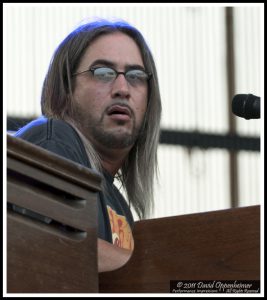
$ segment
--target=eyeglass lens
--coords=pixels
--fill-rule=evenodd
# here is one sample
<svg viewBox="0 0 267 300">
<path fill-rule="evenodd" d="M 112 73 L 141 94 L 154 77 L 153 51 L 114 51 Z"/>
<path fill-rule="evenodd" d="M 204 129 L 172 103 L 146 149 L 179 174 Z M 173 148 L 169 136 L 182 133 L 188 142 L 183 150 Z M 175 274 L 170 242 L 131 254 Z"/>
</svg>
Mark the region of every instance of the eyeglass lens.
<svg viewBox="0 0 267 300">
<path fill-rule="evenodd" d="M 95 78 L 104 82 L 108 82 L 112 81 L 117 78 L 118 75 L 123 73 L 117 72 L 111 68 L 103 67 L 98 67 L 100 68 L 92 69 L 92 72 Z M 124 74 L 126 79 L 129 83 L 135 84 L 147 82 L 148 76 L 144 71 L 137 69 L 134 70 L 130 70 L 128 71 Z"/>
</svg>

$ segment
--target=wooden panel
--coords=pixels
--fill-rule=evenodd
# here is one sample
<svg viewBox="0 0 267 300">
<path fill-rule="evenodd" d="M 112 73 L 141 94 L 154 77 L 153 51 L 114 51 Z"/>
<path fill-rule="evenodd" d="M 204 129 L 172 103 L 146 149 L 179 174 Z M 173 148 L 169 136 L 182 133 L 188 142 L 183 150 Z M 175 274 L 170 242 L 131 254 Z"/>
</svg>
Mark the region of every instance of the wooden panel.
<svg viewBox="0 0 267 300">
<path fill-rule="evenodd" d="M 92 190 L 100 191 L 101 181 L 101 177 L 98 173 L 79 164 L 73 162 L 60 156 L 53 153 L 21 139 L 13 137 L 14 136 L 7 135 L 7 151 L 8 159 L 12 157 L 19 161 L 23 161 L 29 166 L 34 166 L 38 169 L 43 169 L 49 174 L 56 174 L 60 178 L 64 178 L 66 181 L 75 183 L 79 186 L 83 186 L 88 188 Z M 10 170 L 12 167 L 10 164 Z"/>
<path fill-rule="evenodd" d="M 172 217 L 140 221 L 135 223 L 134 232 L 135 248 L 132 256 L 126 265 L 117 270 L 100 274 L 99 280 L 100 286 L 100 292 L 118 293 L 122 292 L 129 293 L 168 293 L 170 288 L 170 280 L 260 280 L 260 207 L 256 206 L 246 207 Z"/>
<path fill-rule="evenodd" d="M 74 199 L 74 195 L 72 199 L 67 199 L 63 198 L 64 194 L 61 197 L 48 190 L 44 191 L 39 189 L 34 186 L 19 185 L 10 179 L 7 184 L 8 202 L 35 212 L 48 217 L 56 221 L 81 230 L 88 230 L 91 226 L 96 227 L 95 217 L 88 217 L 91 216 L 97 215 L 97 208 L 95 204 L 97 200 L 95 195 L 88 191 L 88 195 L 86 199 Z"/>
<path fill-rule="evenodd" d="M 97 193 L 101 188 L 101 177 L 88 169 L 22 140 L 9 136 L 7 146 L 7 199 L 8 203 L 7 218 L 7 293 L 86 293 L 98 291 L 97 247 Z"/>
<path fill-rule="evenodd" d="M 58 226 L 48 225 L 9 211 L 7 215 L 8 220 L 7 225 L 7 293 L 51 293 L 98 292 L 98 281 L 96 251 L 96 230 L 92 229 L 85 232 L 65 232 Z"/>
</svg>

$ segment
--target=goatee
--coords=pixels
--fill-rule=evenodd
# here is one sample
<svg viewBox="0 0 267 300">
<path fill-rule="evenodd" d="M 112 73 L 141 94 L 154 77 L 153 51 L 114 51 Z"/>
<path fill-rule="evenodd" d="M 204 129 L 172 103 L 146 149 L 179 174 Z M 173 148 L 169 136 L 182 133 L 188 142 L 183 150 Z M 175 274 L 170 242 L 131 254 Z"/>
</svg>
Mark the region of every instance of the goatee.
<svg viewBox="0 0 267 300">
<path fill-rule="evenodd" d="M 107 109 L 102 113 L 101 118 L 97 120 L 92 114 L 87 111 L 84 111 L 76 102 L 74 109 L 73 115 L 73 119 L 78 127 L 89 140 L 91 136 L 91 138 L 102 145 L 111 149 L 120 149 L 127 148 L 134 145 L 139 135 L 140 128 L 137 128 L 135 118 L 133 112 L 131 115 L 132 128 L 131 132 L 125 132 L 123 128 L 125 124 L 124 121 L 117 121 L 117 127 L 113 130 L 109 130 L 104 128 L 104 118 L 107 114 L 106 113 Z M 121 105 L 125 105 L 122 101 L 120 102 L 116 102 L 116 104 Z"/>
</svg>

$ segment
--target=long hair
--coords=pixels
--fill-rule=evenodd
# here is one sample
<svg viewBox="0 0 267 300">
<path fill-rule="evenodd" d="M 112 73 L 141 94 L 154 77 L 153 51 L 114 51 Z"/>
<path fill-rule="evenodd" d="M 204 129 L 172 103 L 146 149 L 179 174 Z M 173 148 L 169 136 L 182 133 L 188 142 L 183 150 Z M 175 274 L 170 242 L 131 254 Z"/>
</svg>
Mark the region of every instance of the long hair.
<svg viewBox="0 0 267 300">
<path fill-rule="evenodd" d="M 135 27 L 124 21 L 120 20 L 112 21 L 100 19 L 82 25 L 69 34 L 61 43 L 56 50 L 52 59 L 42 88 L 41 103 L 42 112 L 45 116 L 59 119 L 66 120 L 72 117 L 73 109 L 73 80 L 71 75 L 75 72 L 82 57 L 86 49 L 95 39 L 101 35 L 116 32 L 121 32 L 132 38 L 136 43 L 140 49 L 145 68 L 148 73 L 152 73 L 152 77 L 149 81 L 148 86 L 148 101 L 147 108 L 142 128 L 136 141 L 127 158 L 118 173 L 118 178 L 126 192 L 130 207 L 134 208 L 139 218 L 146 218 L 153 210 L 154 203 L 153 198 L 154 183 L 157 178 L 158 165 L 157 158 L 157 148 L 159 139 L 161 111 L 161 101 L 157 73 L 155 63 L 151 52 L 145 40 L 142 35 Z M 102 168 L 98 167 L 97 154 L 91 146 L 90 149 L 90 159 L 92 164 L 100 173 Z"/>
</svg>

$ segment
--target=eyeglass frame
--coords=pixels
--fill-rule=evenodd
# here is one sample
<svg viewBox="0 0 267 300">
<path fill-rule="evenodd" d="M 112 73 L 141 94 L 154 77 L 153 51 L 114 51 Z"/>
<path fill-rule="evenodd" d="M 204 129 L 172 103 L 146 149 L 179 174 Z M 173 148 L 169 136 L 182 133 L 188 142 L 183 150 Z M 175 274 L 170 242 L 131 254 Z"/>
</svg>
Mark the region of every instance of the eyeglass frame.
<svg viewBox="0 0 267 300">
<path fill-rule="evenodd" d="M 113 68 L 109 66 L 99 66 L 97 67 L 91 67 L 87 70 L 79 72 L 73 73 L 72 76 L 74 76 L 88 72 L 91 72 L 93 76 L 95 71 L 100 68 L 105 68 L 113 70 L 116 74 L 116 77 L 110 81 L 106 81 L 108 82 L 106 83 L 115 81 L 120 74 L 124 75 L 125 78 L 128 83 L 130 83 L 127 79 L 126 75 L 127 73 L 127 72 L 135 70 L 143 71 L 147 76 L 146 82 L 147 82 L 152 78 L 153 74 L 151 73 L 147 73 L 146 71 L 139 69 L 131 69 L 125 72 L 120 72 Z M 104 82 L 103 80 L 102 82 Z"/>
</svg>

